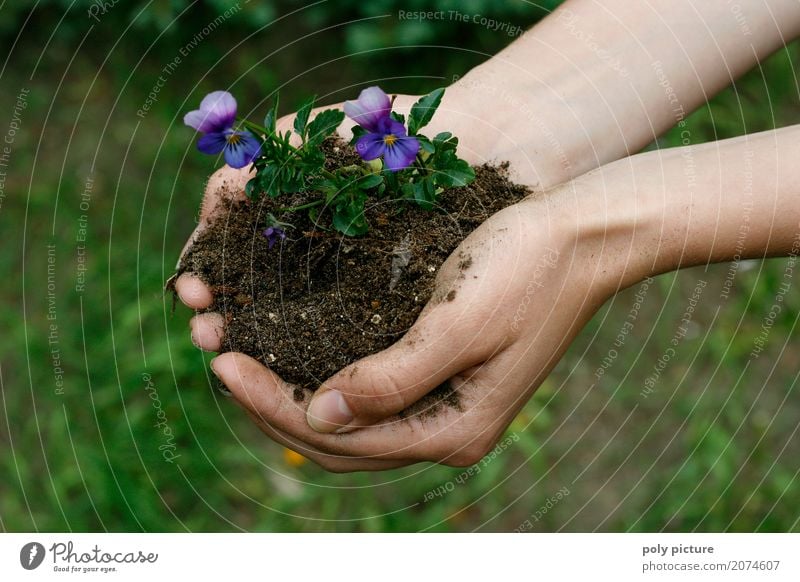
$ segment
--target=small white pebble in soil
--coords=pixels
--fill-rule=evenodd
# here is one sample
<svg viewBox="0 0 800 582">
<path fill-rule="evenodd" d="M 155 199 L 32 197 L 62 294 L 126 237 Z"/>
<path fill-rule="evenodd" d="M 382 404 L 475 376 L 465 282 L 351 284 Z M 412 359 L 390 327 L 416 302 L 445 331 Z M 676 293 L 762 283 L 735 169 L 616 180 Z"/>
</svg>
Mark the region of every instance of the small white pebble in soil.
<svg viewBox="0 0 800 582">
<path fill-rule="evenodd" d="M 277 359 L 275 355 L 271 353 L 268 356 L 269 361 L 271 362 L 275 362 Z"/>
<path fill-rule="evenodd" d="M 277 314 L 272 312 L 268 312 L 268 317 L 272 322 L 277 323 L 279 318 Z"/>
<path fill-rule="evenodd" d="M 374 315 L 373 315 L 370 321 L 374 324 L 376 324 L 380 323 L 382 319 L 380 315 L 376 314 Z"/>
<path fill-rule="evenodd" d="M 432 273 L 436 271 L 436 267 L 431 265 L 432 266 L 428 266 L 428 271 Z"/>
<path fill-rule="evenodd" d="M 306 320 L 307 318 L 307 314 L 305 312 L 301 312 L 300 315 L 301 319 Z"/>
</svg>

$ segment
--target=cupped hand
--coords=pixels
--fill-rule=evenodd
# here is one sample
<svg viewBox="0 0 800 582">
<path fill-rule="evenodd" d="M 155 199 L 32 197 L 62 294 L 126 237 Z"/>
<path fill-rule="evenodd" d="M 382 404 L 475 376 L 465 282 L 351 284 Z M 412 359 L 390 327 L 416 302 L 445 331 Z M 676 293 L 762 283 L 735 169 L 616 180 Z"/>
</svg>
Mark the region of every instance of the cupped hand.
<svg viewBox="0 0 800 582">
<path fill-rule="evenodd" d="M 436 298 L 428 304 L 408 334 L 388 349 L 354 363 L 323 383 L 309 404 L 294 401 L 293 388 L 257 361 L 241 353 L 224 353 L 213 360 L 211 368 L 263 431 L 273 439 L 333 471 L 382 470 L 422 461 L 433 461 L 456 466 L 472 465 L 488 452 L 585 323 L 606 298 L 605 286 L 593 284 L 599 271 L 592 262 L 590 249 L 579 243 L 573 221 L 559 208 L 558 198 L 570 195 L 565 192 L 526 200 L 495 214 L 465 240 L 438 272 Z M 223 196 L 243 197 L 248 172 L 225 167 L 210 177 L 197 229 L 186 245 L 209 224 Z M 470 131 L 459 132 L 458 113 L 449 114 L 444 102 L 438 124 L 431 132 L 449 129 L 461 138 L 460 154 L 473 163 L 482 162 L 484 133 L 470 140 Z M 222 319 L 218 313 L 201 313 L 191 321 L 193 342 L 204 350 L 219 351 L 222 335 Z M 175 284 L 180 299 L 192 309 L 205 310 L 214 302 L 210 290 L 196 277 L 184 273 Z M 458 406 L 440 405 L 435 410 L 397 415 L 445 381 L 458 393 Z M 412 97 L 399 97 L 395 109 L 414 103 Z M 289 129 L 292 119 L 284 117 L 279 126 Z M 343 138 L 349 134 L 349 126 L 342 126 Z"/>
<path fill-rule="evenodd" d="M 456 292 L 451 301 L 432 300 L 406 335 L 387 350 L 360 360 L 323 383 L 307 407 L 292 400 L 292 387 L 247 355 L 230 353 L 216 357 L 211 367 L 265 433 L 333 471 L 384 469 L 425 460 L 463 467 L 478 462 L 491 448 L 591 315 L 604 300 L 603 285 L 592 285 L 595 270 L 587 249 L 575 244 L 555 220 L 549 229 L 544 201 L 526 200 L 494 215 L 473 233 L 444 264 L 437 280 L 437 298 Z M 426 413 L 397 415 L 434 388 L 447 381 L 458 394 L 458 406 L 440 405 Z M 464 256 L 472 257 L 471 265 L 464 271 Z"/>
</svg>

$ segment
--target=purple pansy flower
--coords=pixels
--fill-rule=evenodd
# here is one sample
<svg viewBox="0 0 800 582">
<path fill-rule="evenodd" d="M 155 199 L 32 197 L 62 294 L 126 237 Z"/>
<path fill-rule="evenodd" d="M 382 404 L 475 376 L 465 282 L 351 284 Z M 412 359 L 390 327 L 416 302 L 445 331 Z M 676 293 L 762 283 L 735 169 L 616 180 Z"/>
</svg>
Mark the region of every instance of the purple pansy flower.
<svg viewBox="0 0 800 582">
<path fill-rule="evenodd" d="M 236 101 L 230 93 L 223 91 L 216 91 L 209 94 L 202 100 L 199 110 L 192 111 L 185 115 L 184 120 L 185 124 L 204 134 L 198 141 L 197 148 L 204 153 L 214 155 L 223 152 L 226 163 L 233 168 L 242 168 L 248 165 L 258 156 L 261 146 L 260 141 L 249 131 L 237 131 L 232 128 L 236 118 L 237 106 Z"/>
<path fill-rule="evenodd" d="M 361 91 L 357 101 L 347 101 L 344 105 L 344 113 L 368 132 L 357 140 L 356 148 L 360 156 L 367 161 L 383 156 L 387 168 L 392 171 L 398 171 L 411 165 L 420 148 L 420 144 L 416 138 L 408 136 L 404 125 L 391 117 L 391 101 L 388 95 L 378 87 L 370 87 Z"/>
<path fill-rule="evenodd" d="M 277 226 L 271 226 L 264 230 L 262 234 L 268 239 L 269 249 L 272 249 L 275 243 L 286 238 L 286 234 L 284 230 Z"/>
<path fill-rule="evenodd" d="M 375 131 L 367 133 L 359 138 L 356 143 L 356 148 L 361 158 L 367 161 L 383 156 L 386 167 L 393 172 L 406 168 L 412 164 L 420 148 L 420 144 L 416 138 L 408 136 L 404 125 L 388 116 L 378 120 Z"/>
<path fill-rule="evenodd" d="M 346 101 L 343 107 L 345 114 L 369 132 L 377 132 L 378 128 L 377 124 L 382 119 L 389 116 L 391 109 L 391 101 L 388 95 L 378 87 L 374 86 L 361 91 L 358 100 L 354 101 Z"/>
</svg>

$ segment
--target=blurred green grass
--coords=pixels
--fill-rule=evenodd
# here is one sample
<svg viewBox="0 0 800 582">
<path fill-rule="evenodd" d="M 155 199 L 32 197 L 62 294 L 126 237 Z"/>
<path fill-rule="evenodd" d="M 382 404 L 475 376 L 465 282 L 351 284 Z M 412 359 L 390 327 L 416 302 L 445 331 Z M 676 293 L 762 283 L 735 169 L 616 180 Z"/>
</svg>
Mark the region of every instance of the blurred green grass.
<svg viewBox="0 0 800 582">
<path fill-rule="evenodd" d="M 137 116 L 163 69 L 205 26 L 236 3 L 204 1 L 185 14 L 178 2 L 119 4 L 95 21 L 86 16 L 91 4 L 53 1 L 30 13 L 32 1 L 0 8 L 0 36 L 9 58 L 2 71 L 0 133 L 4 133 L 19 89 L 31 89 L 20 130 L 15 136 L 0 217 L 7 248 L 1 256 L 0 377 L 2 388 L 0 526 L 3 530 L 214 531 L 508 531 L 530 520 L 530 530 L 797 531 L 800 505 L 797 376 L 800 365 L 796 329 L 800 300 L 793 287 L 760 357 L 749 362 L 749 354 L 775 296 L 787 262 L 779 259 L 743 263 L 728 300 L 719 297 L 729 266 L 720 265 L 661 276 L 648 290 L 633 333 L 599 381 L 594 377 L 632 306 L 637 288 L 621 293 L 596 316 L 509 430 L 519 441 L 461 484 L 462 470 L 426 465 L 380 474 L 330 475 L 308 463 L 298 464 L 265 438 L 232 403 L 214 391 L 205 356 L 192 346 L 187 333 L 189 315 L 161 292 L 194 221 L 204 182 L 214 161 L 194 154 L 193 135 L 179 123 L 183 112 L 209 90 L 227 86 L 253 107 L 278 87 L 289 106 L 315 91 L 329 101 L 350 97 L 354 89 L 337 89 L 377 78 L 389 91 L 426 91 L 480 62 L 512 40 L 476 26 L 405 22 L 381 16 L 426 5 L 422 2 L 322 3 L 271 25 L 274 19 L 304 5 L 293 1 L 244 7 L 207 36 L 168 77 L 149 113 Z M 799 54 L 796 43 L 773 57 L 686 121 L 694 141 L 701 142 L 798 122 L 800 115 L 794 71 Z M 689 334 L 647 398 L 640 396 L 644 383 L 675 330 L 697 280 L 708 281 Z M 440 3 L 528 26 L 545 12 L 528 4 Z M 48 319 L 48 244 L 55 245 L 55 321 Z M 85 244 L 88 269 L 84 291 L 76 290 L 79 244 Z M 57 347 L 65 382 L 62 395 L 54 385 L 52 350 Z M 399 44 L 437 44 L 454 47 L 374 50 Z M 659 139 L 658 148 L 681 144 L 678 132 Z M 426 493 L 450 485 L 453 491 L 425 503 Z M 86 215 L 87 241 L 77 241 L 81 216 Z M 570 494 L 548 508 L 548 500 L 565 487 Z M 91 180 L 89 210 L 79 205 Z M 57 325 L 57 344 L 47 342 L 52 323 Z M 160 411 L 172 437 L 157 426 Z M 172 463 L 161 453 L 174 443 Z"/>
</svg>

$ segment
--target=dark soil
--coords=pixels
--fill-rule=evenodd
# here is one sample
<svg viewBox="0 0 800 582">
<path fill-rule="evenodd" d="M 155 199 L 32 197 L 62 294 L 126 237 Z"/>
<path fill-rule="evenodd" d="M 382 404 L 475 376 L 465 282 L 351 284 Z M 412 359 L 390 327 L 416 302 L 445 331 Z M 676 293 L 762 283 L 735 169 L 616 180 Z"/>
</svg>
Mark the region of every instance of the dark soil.
<svg viewBox="0 0 800 582">
<path fill-rule="evenodd" d="M 177 273 L 190 272 L 198 275 L 211 287 L 215 300 L 209 311 L 221 312 L 226 322 L 222 350 L 246 353 L 271 368 L 285 380 L 304 389 L 315 390 L 321 382 L 358 359 L 384 349 L 402 337 L 434 294 L 434 282 L 439 268 L 460 242 L 489 216 L 527 196 L 528 190 L 509 181 L 506 166 L 477 166 L 475 179 L 468 187 L 443 191 L 437 210 L 425 211 L 413 204 L 380 198 L 368 206 L 366 215 L 372 229 L 363 237 L 345 237 L 314 224 L 305 211 L 286 216 L 276 209 L 301 204 L 309 200 L 304 193 L 277 200 L 267 199 L 227 202 L 214 223 L 202 233 L 183 258 Z M 285 240 L 270 249 L 263 234 L 266 214 L 271 212 L 280 220 L 293 223 Z M 324 144 L 330 167 L 358 162 L 356 152 L 341 140 L 330 140 Z M 457 403 L 456 397 L 444 385 L 429 397 Z M 459 268 L 465 272 L 472 266 L 472 256 L 459 256 Z M 433 300 L 453 301 L 457 294 L 456 288 Z M 295 397 L 302 401 L 305 392 L 297 388 Z M 329 224 L 323 214 L 319 224 Z"/>
</svg>

